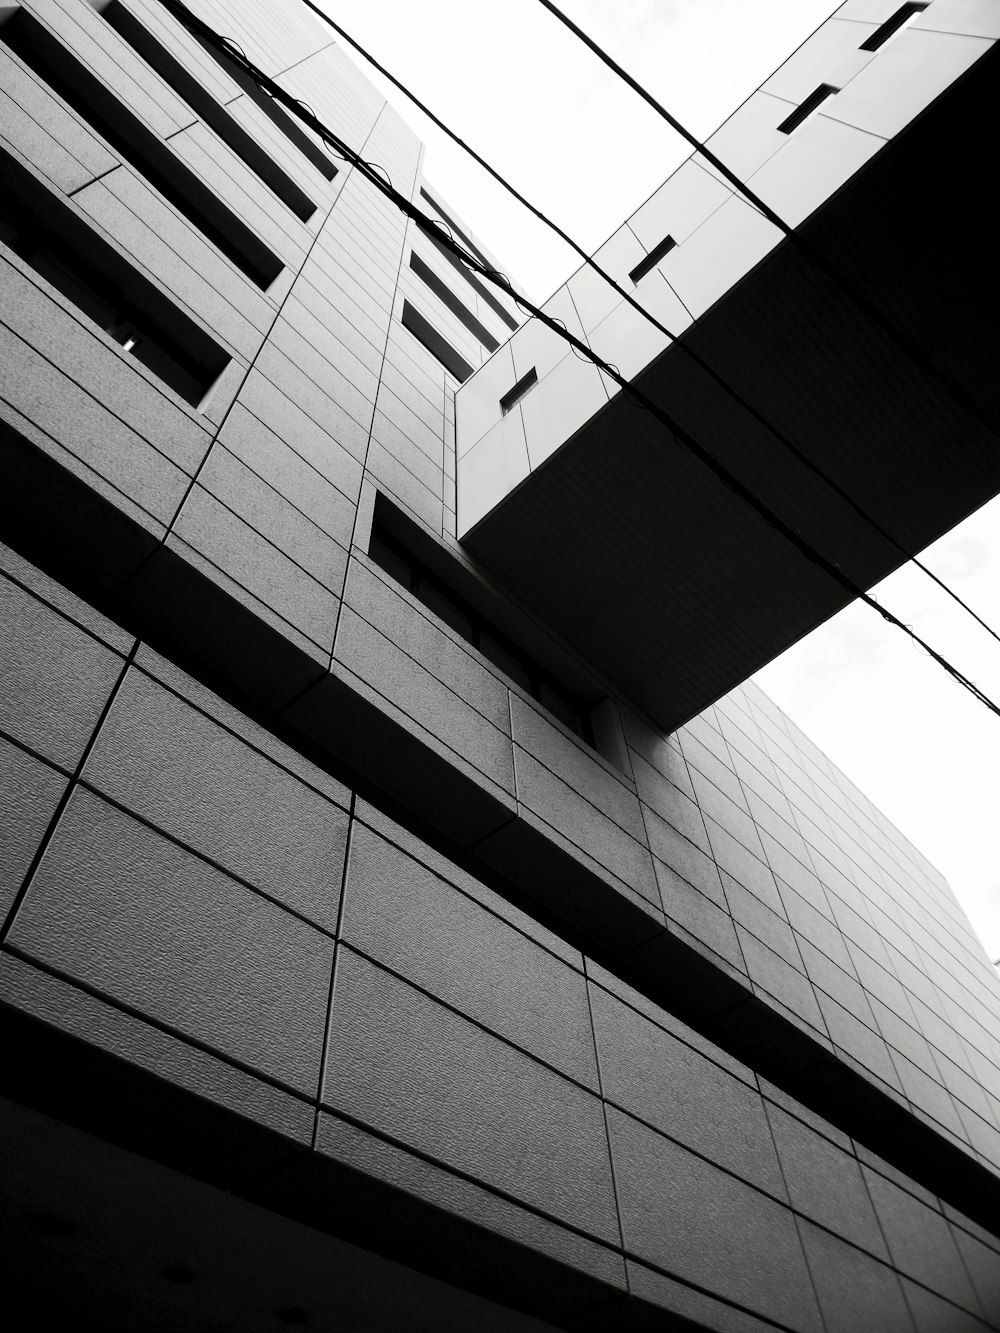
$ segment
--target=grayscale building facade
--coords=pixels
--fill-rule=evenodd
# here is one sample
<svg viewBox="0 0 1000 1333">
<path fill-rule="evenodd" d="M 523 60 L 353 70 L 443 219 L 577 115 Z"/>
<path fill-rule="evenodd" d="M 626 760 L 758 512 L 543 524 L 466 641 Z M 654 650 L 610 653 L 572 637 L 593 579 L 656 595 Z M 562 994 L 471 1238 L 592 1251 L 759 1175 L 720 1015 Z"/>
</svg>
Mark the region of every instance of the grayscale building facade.
<svg viewBox="0 0 1000 1333">
<path fill-rule="evenodd" d="M 33 1327 L 140 1329 L 715 1330 L 719 1333 L 963 1333 L 1000 1327 L 1000 983 L 943 878 L 747 677 L 844 601 L 697 479 L 690 460 L 667 466 L 601 374 L 463 265 L 157 0 L 32 0 L 0 7 L 0 600 L 2 1235 L 9 1300 L 29 1301 Z M 986 235 L 966 128 L 995 95 L 997 6 L 972 0 L 849 0 L 712 141 L 799 230 L 805 252 L 854 262 L 862 313 L 826 267 L 818 280 L 730 187 L 693 158 L 603 248 L 601 259 L 679 338 L 654 336 L 583 269 L 545 306 L 683 419 L 742 468 L 867 586 L 998 490 L 993 281 L 961 282 Z M 199 0 L 191 7 L 479 256 L 476 237 L 423 177 L 421 143 L 298 0 Z M 876 515 L 890 542 L 758 438 L 758 405 Z M 915 163 L 952 195 L 926 205 L 944 254 L 914 271 L 919 232 L 872 226 L 914 186 Z M 682 360 L 691 348 L 743 394 L 736 417 Z M 958 310 L 927 364 L 922 324 Z M 814 316 L 777 335 L 806 300 Z"/>
</svg>

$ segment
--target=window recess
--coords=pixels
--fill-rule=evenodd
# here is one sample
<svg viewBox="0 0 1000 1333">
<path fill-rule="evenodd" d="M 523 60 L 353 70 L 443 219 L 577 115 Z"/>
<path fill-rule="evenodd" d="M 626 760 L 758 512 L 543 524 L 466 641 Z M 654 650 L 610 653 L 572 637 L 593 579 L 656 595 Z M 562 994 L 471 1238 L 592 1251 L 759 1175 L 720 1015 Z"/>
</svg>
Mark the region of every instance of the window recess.
<svg viewBox="0 0 1000 1333">
<path fill-rule="evenodd" d="M 473 368 L 444 338 L 419 311 L 404 299 L 401 323 L 439 362 L 452 375 L 462 383 L 473 374 Z"/>
<path fill-rule="evenodd" d="M 822 84 L 803 101 L 777 128 L 779 132 L 790 134 L 817 110 L 828 98 L 837 93 L 839 89 L 831 85 Z"/>
<path fill-rule="evenodd" d="M 872 33 L 868 39 L 862 43 L 859 49 L 868 52 L 876 51 L 885 44 L 897 33 L 914 19 L 921 12 L 928 7 L 928 3 L 911 3 L 905 4 Z"/>
<path fill-rule="evenodd" d="M 532 367 L 500 400 L 501 416 L 507 415 L 520 400 L 537 384 L 538 380 L 536 368 Z"/>
<path fill-rule="evenodd" d="M 458 226 L 440 204 L 429 194 L 425 188 L 421 187 L 420 192 L 421 197 L 428 203 L 447 225 L 458 240 L 487 267 L 492 268 L 493 263 Z M 519 326 L 518 321 L 508 314 L 504 308 L 494 298 L 492 303 L 497 312 L 507 325 L 513 330 Z"/>
<path fill-rule="evenodd" d="M 379 511 L 388 507 L 378 502 L 369 545 L 369 557 L 395 581 L 400 584 L 465 641 L 475 648 L 505 675 L 590 746 L 595 747 L 591 717 L 592 703 L 581 698 L 558 681 L 527 653 L 514 643 L 407 548 L 379 517 Z"/>
<path fill-rule="evenodd" d="M 438 298 L 478 340 L 490 352 L 496 350 L 499 343 L 464 304 L 438 276 L 415 252 L 411 251 L 410 260 L 410 268 Z"/>
<path fill-rule="evenodd" d="M 427 238 L 462 276 L 469 285 L 504 322 L 513 331 L 519 327 L 518 322 L 510 315 L 493 295 L 469 270 L 453 252 L 443 245 L 432 232 L 423 229 Z"/>
<path fill-rule="evenodd" d="M 218 136 L 299 219 L 306 222 L 316 210 L 316 205 L 218 102 L 118 0 L 113 0 L 103 11 L 102 16 L 119 35 Z"/>
<path fill-rule="evenodd" d="M 635 285 L 662 260 L 676 245 L 675 239 L 668 235 L 649 252 L 629 274 L 630 279 Z"/>
<path fill-rule="evenodd" d="M 117 97 L 54 37 L 44 26 L 22 9 L 17 9 L 0 28 L 0 39 L 103 139 L 241 271 L 260 288 L 267 288 L 283 269 L 282 262 L 235 216 L 197 176 L 180 162 L 168 145 L 123 106 Z"/>
<path fill-rule="evenodd" d="M 93 231 L 67 204 L 47 190 L 21 165 L 0 149 L 0 241 L 64 296 L 74 307 L 117 342 L 123 351 L 138 361 L 192 406 L 199 405 L 230 360 L 226 352 L 146 278 L 136 271 L 121 254 Z"/>
<path fill-rule="evenodd" d="M 310 163 L 329 181 L 337 175 L 337 168 L 327 155 L 309 138 L 305 132 L 253 79 L 238 63 L 197 34 L 190 34 L 230 77 Z"/>
</svg>

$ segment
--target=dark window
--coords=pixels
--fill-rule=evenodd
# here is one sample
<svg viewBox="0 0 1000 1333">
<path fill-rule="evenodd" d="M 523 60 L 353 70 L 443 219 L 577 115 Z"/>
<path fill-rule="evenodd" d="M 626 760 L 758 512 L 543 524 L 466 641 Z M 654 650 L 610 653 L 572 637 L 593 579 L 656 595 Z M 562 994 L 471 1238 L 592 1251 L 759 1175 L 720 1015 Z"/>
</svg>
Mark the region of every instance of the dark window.
<svg viewBox="0 0 1000 1333">
<path fill-rule="evenodd" d="M 913 18 L 927 7 L 927 3 L 909 3 L 904 5 L 871 34 L 869 38 L 861 44 L 860 49 L 867 52 L 874 52 L 887 42 L 891 37 Z"/>
<path fill-rule="evenodd" d="M 312 165 L 316 167 L 326 179 L 332 180 L 337 173 L 337 168 L 327 155 L 308 137 L 304 131 L 254 80 L 246 70 L 228 55 L 197 34 L 191 33 L 193 37 L 241 88 L 244 92 Z"/>
<path fill-rule="evenodd" d="M 820 105 L 839 90 L 831 85 L 822 84 L 799 105 L 777 128 L 779 132 L 789 134 L 800 125 L 817 110 Z"/>
<path fill-rule="evenodd" d="M 197 406 L 230 360 L 224 351 L 157 288 L 134 269 L 123 256 L 88 227 L 66 204 L 46 190 L 15 160 L 0 151 L 0 240 L 78 309 L 188 403 Z"/>
<path fill-rule="evenodd" d="M 491 352 L 497 349 L 499 343 L 463 303 L 451 290 L 416 253 L 411 251 L 410 266 L 413 271 L 438 298 L 483 345 Z"/>
<path fill-rule="evenodd" d="M 35 19 L 19 9 L 0 28 L 0 39 L 85 121 L 196 228 L 260 288 L 267 288 L 282 270 L 282 262 L 173 153 L 167 144 L 127 111 L 116 96 Z"/>
<path fill-rule="evenodd" d="M 532 367 L 500 400 L 501 415 L 506 415 L 538 382 L 536 368 Z"/>
<path fill-rule="evenodd" d="M 463 382 L 471 376 L 473 370 L 471 366 L 444 338 L 409 302 L 404 300 L 401 322 L 414 336 L 459 382 Z"/>
<path fill-rule="evenodd" d="M 216 100 L 119 0 L 113 0 L 103 12 L 103 17 L 126 42 L 264 183 L 303 221 L 309 220 L 317 206 Z"/>
<path fill-rule="evenodd" d="M 558 682 L 537 662 L 488 622 L 486 618 L 410 552 L 376 518 L 369 545 L 370 558 L 442 620 L 571 730 L 593 747 L 594 740 L 590 719 L 590 705 Z"/>
<path fill-rule="evenodd" d="M 675 240 L 669 234 L 651 251 L 643 259 L 629 274 L 631 280 L 635 285 L 664 258 L 666 254 L 674 248 L 676 244 Z"/>
</svg>

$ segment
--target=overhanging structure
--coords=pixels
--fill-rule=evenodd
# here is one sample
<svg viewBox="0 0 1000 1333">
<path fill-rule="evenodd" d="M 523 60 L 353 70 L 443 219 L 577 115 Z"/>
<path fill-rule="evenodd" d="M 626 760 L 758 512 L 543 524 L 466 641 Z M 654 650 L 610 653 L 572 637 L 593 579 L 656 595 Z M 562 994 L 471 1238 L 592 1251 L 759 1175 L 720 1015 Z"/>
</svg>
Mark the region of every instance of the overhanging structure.
<svg viewBox="0 0 1000 1333">
<path fill-rule="evenodd" d="M 975 127 L 989 123 L 1000 63 L 987 38 L 931 31 L 937 7 L 874 55 L 856 49 L 871 25 L 831 20 L 709 142 L 797 232 L 787 239 L 695 156 L 599 252 L 598 261 L 679 337 L 672 344 L 623 301 L 584 268 L 546 306 L 611 362 L 855 585 L 868 589 L 1000 490 L 1000 352 L 990 193 Z M 762 519 L 656 421 L 534 319 L 459 390 L 459 532 L 468 550 L 667 730 L 686 721 L 852 600 L 850 592 Z M 844 86 L 791 135 L 776 129 L 794 98 L 806 101 L 819 77 Z M 499 398 L 538 362 L 539 384 L 501 416 Z M 636 258 L 655 247 L 659 233 L 676 241 L 648 276 Z M 857 508 L 808 466 L 824 472 Z"/>
</svg>

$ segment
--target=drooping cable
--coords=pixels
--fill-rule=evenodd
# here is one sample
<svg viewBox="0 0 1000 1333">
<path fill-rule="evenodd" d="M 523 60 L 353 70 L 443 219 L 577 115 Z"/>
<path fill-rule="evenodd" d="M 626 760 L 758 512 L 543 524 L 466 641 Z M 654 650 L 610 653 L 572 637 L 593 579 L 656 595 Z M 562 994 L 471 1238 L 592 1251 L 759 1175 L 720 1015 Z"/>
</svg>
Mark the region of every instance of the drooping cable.
<svg viewBox="0 0 1000 1333">
<path fill-rule="evenodd" d="M 631 385 L 621 372 L 573 334 L 560 322 L 518 294 L 507 280 L 465 249 L 443 228 L 391 185 L 382 168 L 367 162 L 307 108 L 250 61 L 237 46 L 192 13 L 180 0 L 159 1 L 183 25 L 240 65 L 266 93 L 287 107 L 419 227 L 439 244 L 455 253 L 468 267 L 499 287 L 526 313 L 538 319 L 621 387 L 625 400 L 653 416 L 680 447 L 697 457 L 715 476 L 813 564 L 918 644 L 953 678 L 999 717 L 1000 707 L 916 633 L 845 574 L 836 563 L 821 554 L 789 524 L 652 399 Z"/>
<path fill-rule="evenodd" d="M 483 169 L 507 192 L 571 248 L 578 257 L 649 323 L 668 338 L 735 401 L 783 447 L 836 494 L 884 540 L 911 562 L 965 611 L 1000 644 L 1000 635 L 946 583 L 898 540 L 830 475 L 803 451 L 733 386 L 685 340 L 674 333 L 646 308 L 555 222 L 532 203 L 331 17 L 312 0 L 302 0 L 303 4 L 319 17 Z M 646 100 L 702 155 L 771 222 L 787 236 L 794 235 L 794 231 L 691 133 L 668 112 L 548 0 L 540 1 L 565 23 L 618 74 Z"/>
</svg>

